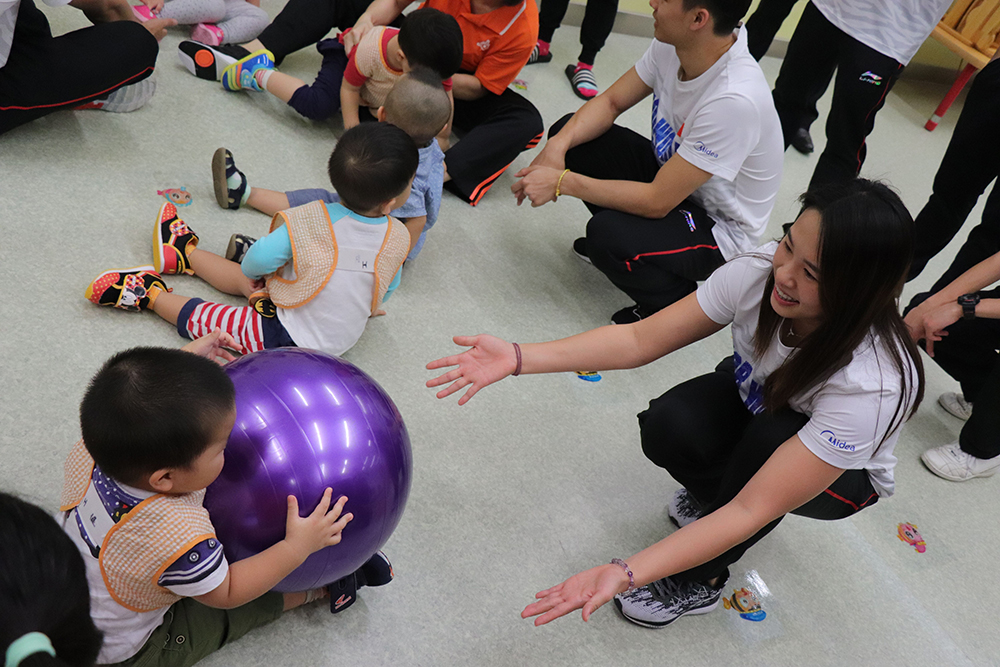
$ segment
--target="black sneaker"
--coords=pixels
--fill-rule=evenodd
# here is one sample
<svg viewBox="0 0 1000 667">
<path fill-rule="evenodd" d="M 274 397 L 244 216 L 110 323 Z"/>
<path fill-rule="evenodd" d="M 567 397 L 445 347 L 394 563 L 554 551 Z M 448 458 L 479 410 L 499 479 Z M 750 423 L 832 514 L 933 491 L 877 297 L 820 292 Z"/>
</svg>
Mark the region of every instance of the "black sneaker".
<svg viewBox="0 0 1000 667">
<path fill-rule="evenodd" d="M 358 587 L 369 586 L 382 586 L 391 582 L 395 576 L 390 562 L 383 552 L 377 551 L 355 574 L 358 581 Z"/>
<path fill-rule="evenodd" d="M 790 144 L 799 152 L 806 155 L 811 154 L 814 150 L 814 145 L 810 134 L 808 130 L 804 128 L 801 128 L 796 131 L 791 140 Z"/>
<path fill-rule="evenodd" d="M 236 233 L 231 236 L 224 258 L 237 263 L 241 263 L 247 252 L 257 239 L 240 233 Z"/>
<path fill-rule="evenodd" d="M 229 45 L 211 46 L 194 41 L 188 40 L 181 42 L 178 47 L 178 56 L 181 63 L 188 71 L 199 78 L 211 81 L 220 81 L 224 70 L 234 63 L 251 54 L 248 50 L 238 45 Z"/>
<path fill-rule="evenodd" d="M 575 240 L 572 247 L 575 254 L 582 260 L 588 263 L 592 263 L 591 259 L 590 259 L 587 247 L 587 242 L 585 237 L 580 237 Z"/>
<path fill-rule="evenodd" d="M 331 613 L 338 613 L 350 607 L 357 599 L 357 592 L 359 588 L 367 586 L 382 586 L 391 582 L 394 576 L 391 564 L 383 552 L 379 551 L 374 555 L 354 573 L 335 582 L 327 587 L 330 595 Z"/>
<path fill-rule="evenodd" d="M 692 582 L 677 582 L 668 576 L 628 593 L 616 595 L 613 602 L 626 620 L 641 626 L 651 628 L 662 628 L 684 615 L 693 614 L 703 614 L 713 611 L 720 603 L 723 583 L 717 588 L 704 583 Z"/>
<path fill-rule="evenodd" d="M 612 323 L 621 325 L 634 323 L 653 315 L 656 311 L 648 309 L 636 303 L 635 305 L 624 308 L 613 314 L 611 319 Z"/>
<path fill-rule="evenodd" d="M 668 506 L 668 517 L 679 527 L 683 527 L 699 519 L 703 514 L 703 509 L 701 505 L 693 495 L 683 487 L 675 492 Z"/>
<path fill-rule="evenodd" d="M 245 175 L 236 167 L 232 153 L 224 147 L 219 147 L 213 155 L 212 163 L 213 185 L 218 205 L 222 208 L 235 210 L 240 208 L 248 185 Z M 236 175 L 240 176 L 240 184 L 235 188 L 230 187 L 229 179 Z"/>
</svg>

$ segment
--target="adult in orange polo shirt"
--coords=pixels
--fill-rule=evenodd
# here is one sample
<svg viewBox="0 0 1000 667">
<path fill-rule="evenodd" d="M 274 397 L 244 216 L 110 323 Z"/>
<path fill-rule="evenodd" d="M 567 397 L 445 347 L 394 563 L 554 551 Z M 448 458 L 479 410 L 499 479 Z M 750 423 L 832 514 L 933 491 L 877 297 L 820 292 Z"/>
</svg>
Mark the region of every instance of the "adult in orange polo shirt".
<svg viewBox="0 0 1000 667">
<path fill-rule="evenodd" d="M 453 77 L 455 105 L 454 126 L 463 136 L 461 141 L 446 151 L 446 188 L 475 206 L 520 152 L 537 145 L 544 130 L 540 114 L 532 103 L 508 87 L 525 64 L 537 41 L 538 27 L 538 12 L 535 0 L 428 0 L 423 4 L 455 16 L 463 32 L 463 60 L 460 72 Z M 395 19 L 405 7 L 415 0 L 374 0 L 355 25 L 354 32 L 361 33 L 375 25 L 384 25 Z"/>
<path fill-rule="evenodd" d="M 446 151 L 446 189 L 475 206 L 520 152 L 537 145 L 544 130 L 541 116 L 532 103 L 508 87 L 526 63 L 537 41 L 538 12 L 535 0 L 428 0 L 423 4 L 456 17 L 464 37 L 462 70 L 452 78 L 455 102 L 454 126 L 462 136 L 462 140 Z M 417 0 L 354 0 L 289 0 L 281 12 L 259 37 L 230 55 L 235 58 L 261 48 L 271 50 L 278 65 L 286 55 L 320 40 L 334 27 L 354 29 L 344 37 L 348 52 L 369 28 L 393 23 L 405 8 Z M 227 53 L 227 47 L 213 47 L 213 51 Z"/>
</svg>

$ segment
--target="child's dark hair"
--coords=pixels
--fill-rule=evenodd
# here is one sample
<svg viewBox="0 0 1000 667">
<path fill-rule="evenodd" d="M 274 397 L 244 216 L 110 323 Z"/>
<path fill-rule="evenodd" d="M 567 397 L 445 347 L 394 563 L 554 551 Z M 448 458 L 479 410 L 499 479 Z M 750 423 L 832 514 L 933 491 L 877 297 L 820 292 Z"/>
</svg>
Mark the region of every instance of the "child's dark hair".
<svg viewBox="0 0 1000 667">
<path fill-rule="evenodd" d="M 424 8 L 410 13 L 403 19 L 398 35 L 399 47 L 413 67 L 420 66 L 431 68 L 442 80 L 449 78 L 460 69 L 463 58 L 463 36 L 457 20 L 452 16 L 436 9 Z"/>
<path fill-rule="evenodd" d="M 749 10 L 752 0 L 683 0 L 682 6 L 686 12 L 697 7 L 704 7 L 712 17 L 714 24 L 714 34 L 718 36 L 724 36 L 732 33 Z"/>
<path fill-rule="evenodd" d="M 387 122 L 392 123 L 407 133 L 419 148 L 426 146 L 447 124 L 451 114 L 451 104 L 436 73 L 425 67 L 419 67 L 400 77 L 386 97 L 384 106 Z"/>
<path fill-rule="evenodd" d="M 41 652 L 25 657 L 19 667 L 66 666 L 89 667 L 95 663 L 102 644 L 102 635 L 90 618 L 90 596 L 83 559 L 72 541 L 47 511 L 0 491 L 0 630 L 0 656 L 4 655 L 11 643 L 28 633 L 39 632 L 49 637 L 57 657 Z"/>
<path fill-rule="evenodd" d="M 220 366 L 207 358 L 177 349 L 138 347 L 113 355 L 92 379 L 81 403 L 80 414 L 82 434 L 88 451 L 102 471 L 117 481 L 133 485 L 145 476 L 163 468 L 188 467 L 210 445 L 220 426 L 234 409 L 235 387 Z"/>
<path fill-rule="evenodd" d="M 360 124 L 345 132 L 337 144 L 330 158 L 328 168 L 330 179 L 344 206 L 359 214 L 367 214 L 404 191 L 416 172 L 419 159 L 418 150 L 412 138 L 401 129 L 388 123 L 372 123 Z"/>
</svg>

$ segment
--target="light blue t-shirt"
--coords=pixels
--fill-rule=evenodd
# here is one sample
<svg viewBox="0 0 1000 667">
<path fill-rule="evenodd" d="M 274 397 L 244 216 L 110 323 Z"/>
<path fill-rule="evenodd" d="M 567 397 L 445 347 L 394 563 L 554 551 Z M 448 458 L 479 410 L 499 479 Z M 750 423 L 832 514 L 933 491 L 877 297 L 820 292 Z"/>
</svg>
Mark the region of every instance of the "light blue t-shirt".
<svg viewBox="0 0 1000 667">
<path fill-rule="evenodd" d="M 256 279 L 272 273 L 289 262 L 293 257 L 291 242 L 287 227 L 283 225 L 271 233 L 257 240 L 248 250 L 241 263 L 242 273 L 252 279 Z M 371 218 L 359 215 L 338 203 L 326 203 L 331 220 L 335 221 L 346 216 L 363 223 L 376 225 L 388 223 L 386 217 Z M 401 273 L 401 267 L 387 289 L 383 302 L 385 302 L 399 285 Z"/>
</svg>

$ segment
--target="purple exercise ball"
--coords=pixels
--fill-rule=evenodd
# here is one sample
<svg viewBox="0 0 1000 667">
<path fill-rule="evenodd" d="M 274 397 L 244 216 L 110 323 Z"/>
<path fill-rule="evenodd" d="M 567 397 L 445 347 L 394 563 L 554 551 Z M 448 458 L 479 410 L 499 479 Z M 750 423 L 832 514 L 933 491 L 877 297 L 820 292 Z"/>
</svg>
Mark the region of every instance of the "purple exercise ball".
<svg viewBox="0 0 1000 667">
<path fill-rule="evenodd" d="M 313 350 L 286 348 L 252 353 L 224 367 L 235 385 L 236 421 L 226 449 L 224 469 L 209 489 L 204 502 L 231 563 L 257 554 L 284 538 L 288 495 L 296 495 L 302 517 L 316 508 L 327 486 L 333 488 L 333 501 L 344 495 L 349 498 L 344 511 L 355 515 L 344 531 L 341 544 L 316 552 L 274 588 L 282 592 L 304 591 L 329 584 L 353 572 L 385 544 L 402 516 L 411 485 L 412 457 L 408 435 L 400 413 L 383 389 L 370 377 L 348 362 Z"/>
</svg>

